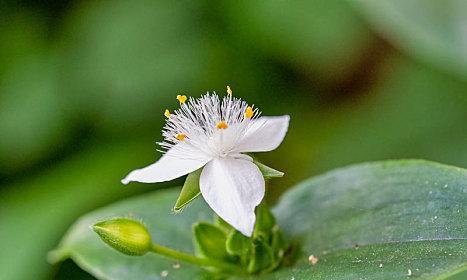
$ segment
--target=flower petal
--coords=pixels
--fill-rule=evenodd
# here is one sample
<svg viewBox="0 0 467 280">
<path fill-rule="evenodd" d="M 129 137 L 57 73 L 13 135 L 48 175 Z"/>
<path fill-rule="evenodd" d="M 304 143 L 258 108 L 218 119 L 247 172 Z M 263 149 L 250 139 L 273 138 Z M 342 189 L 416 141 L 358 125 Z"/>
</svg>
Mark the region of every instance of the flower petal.
<svg viewBox="0 0 467 280">
<path fill-rule="evenodd" d="M 287 115 L 282 116 L 272 117 L 262 117 L 252 121 L 245 134 L 235 148 L 235 152 L 262 152 L 274 150 L 278 147 L 285 137 L 288 127 L 290 117 Z"/>
<path fill-rule="evenodd" d="M 206 165 L 203 170 L 200 179 L 200 189 L 204 198 L 211 208 L 223 219 L 246 236 L 251 236 L 253 231 L 256 218 L 254 211 L 256 206 L 260 203 L 264 196 L 265 190 L 265 181 L 258 167 L 249 160 L 236 158 L 215 158 Z"/>
<path fill-rule="evenodd" d="M 181 142 L 170 149 L 155 163 L 141 169 L 138 169 L 131 172 L 121 181 L 123 184 L 127 184 L 132 181 L 147 183 L 151 183 L 169 181 L 195 171 L 205 165 L 210 159 L 203 153 L 194 148 L 190 145 L 184 142 Z"/>
</svg>

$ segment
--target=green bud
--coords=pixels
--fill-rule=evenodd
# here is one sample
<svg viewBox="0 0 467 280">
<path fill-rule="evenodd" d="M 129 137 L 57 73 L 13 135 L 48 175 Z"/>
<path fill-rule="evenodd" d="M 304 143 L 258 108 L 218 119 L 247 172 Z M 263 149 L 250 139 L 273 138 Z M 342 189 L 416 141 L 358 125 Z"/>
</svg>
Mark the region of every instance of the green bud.
<svg viewBox="0 0 467 280">
<path fill-rule="evenodd" d="M 141 256 L 147 253 L 151 249 L 152 243 L 150 235 L 146 227 L 141 222 L 126 218 L 114 218 L 109 220 L 98 222 L 92 228 L 100 237 L 104 242 L 116 250 L 124 254 L 134 256 Z"/>
</svg>

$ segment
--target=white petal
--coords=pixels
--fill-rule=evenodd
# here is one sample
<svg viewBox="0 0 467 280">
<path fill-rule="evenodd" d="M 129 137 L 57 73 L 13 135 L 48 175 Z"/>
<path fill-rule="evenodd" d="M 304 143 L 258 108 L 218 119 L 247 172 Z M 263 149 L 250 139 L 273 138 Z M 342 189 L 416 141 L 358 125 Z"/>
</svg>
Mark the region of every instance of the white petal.
<svg viewBox="0 0 467 280">
<path fill-rule="evenodd" d="M 290 118 L 287 114 L 283 116 L 271 117 L 262 117 L 252 121 L 242 139 L 240 140 L 235 148 L 235 152 L 262 152 L 274 150 L 280 145 L 284 138 L 288 129 L 289 121 Z"/>
<path fill-rule="evenodd" d="M 181 142 L 170 149 L 155 163 L 141 169 L 138 169 L 131 172 L 121 181 L 123 184 L 127 184 L 132 181 L 147 183 L 151 183 L 169 181 L 195 171 L 205 165 L 209 160 L 211 159 L 187 143 Z"/>
<path fill-rule="evenodd" d="M 253 231 L 256 218 L 254 211 L 256 206 L 260 203 L 264 196 L 265 190 L 265 181 L 258 167 L 249 160 L 234 158 L 215 158 L 206 165 L 203 170 L 200 179 L 200 189 L 204 198 L 211 208 L 223 219 L 246 236 L 251 236 Z"/>
</svg>

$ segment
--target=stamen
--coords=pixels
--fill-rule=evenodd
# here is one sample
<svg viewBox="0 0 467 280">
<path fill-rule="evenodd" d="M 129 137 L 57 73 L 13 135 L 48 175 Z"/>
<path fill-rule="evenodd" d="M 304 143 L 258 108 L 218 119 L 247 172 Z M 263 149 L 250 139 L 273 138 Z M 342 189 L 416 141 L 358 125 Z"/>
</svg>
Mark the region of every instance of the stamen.
<svg viewBox="0 0 467 280">
<path fill-rule="evenodd" d="M 186 138 L 186 134 L 180 133 L 181 134 L 177 134 L 175 138 L 180 141 L 182 141 Z"/>
<path fill-rule="evenodd" d="M 167 108 L 164 113 L 164 116 L 167 118 L 169 118 L 171 114 L 169 110 Z"/>
<path fill-rule="evenodd" d="M 233 93 L 230 87 L 231 86 L 227 86 L 227 93 L 228 95 L 232 95 Z"/>
<path fill-rule="evenodd" d="M 248 106 L 246 109 L 244 114 L 245 118 L 251 119 L 253 117 L 254 113 L 253 109 L 251 108 L 253 107 Z"/>
<path fill-rule="evenodd" d="M 179 104 L 184 104 L 186 102 L 187 98 L 185 95 L 177 95 L 176 99 L 181 103 Z"/>
<path fill-rule="evenodd" d="M 221 129 L 227 129 L 228 127 L 227 123 L 225 121 L 221 121 L 216 124 L 216 128 Z"/>
</svg>

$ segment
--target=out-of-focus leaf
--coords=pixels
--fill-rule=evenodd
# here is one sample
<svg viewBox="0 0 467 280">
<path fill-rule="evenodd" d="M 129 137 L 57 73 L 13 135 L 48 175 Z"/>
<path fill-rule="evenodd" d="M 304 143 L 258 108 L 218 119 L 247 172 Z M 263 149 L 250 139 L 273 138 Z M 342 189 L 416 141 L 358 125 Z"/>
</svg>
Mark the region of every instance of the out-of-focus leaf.
<svg viewBox="0 0 467 280">
<path fill-rule="evenodd" d="M 365 161 L 395 158 L 422 158 L 464 167 L 467 167 L 467 144 L 465 137 L 467 130 L 465 123 L 467 116 L 467 83 L 456 79 L 449 75 L 403 57 L 394 55 L 389 57 L 381 69 L 381 77 L 376 84 L 365 93 L 367 97 L 350 103 L 344 103 L 312 111 L 308 110 L 309 104 L 304 104 L 291 113 L 291 120 L 307 120 L 294 122 L 283 144 L 273 153 L 261 155 L 264 162 L 273 162 L 278 169 L 285 171 L 287 175 L 280 180 L 271 180 L 269 184 L 273 190 L 284 189 L 310 174 L 332 169 L 342 165 Z"/>
<path fill-rule="evenodd" d="M 350 0 L 354 5 L 379 33 L 399 48 L 413 56 L 427 61 L 440 68 L 456 74 L 467 80 L 467 13 L 467 2 L 460 0 L 447 0 L 443 1 L 429 0 L 381 0 L 377 1 L 355 0 Z"/>
<path fill-rule="evenodd" d="M 128 141 L 116 143 L 107 142 L 99 147 L 94 147 L 50 168 L 38 176 L 4 186 L 0 194 L 0 262 L 0 279 L 44 279 L 50 268 L 46 261 L 47 252 L 52 249 L 70 224 L 83 213 L 121 197 L 164 185 L 145 185 L 125 187 L 119 181 L 130 170 L 139 165 L 143 166 L 154 159 L 153 153 L 147 153 L 153 149 L 153 145 L 150 139 L 143 138 L 136 141 Z"/>
<path fill-rule="evenodd" d="M 266 53 L 290 63 L 294 64 L 297 68 L 316 73 L 323 80 L 338 80 L 343 77 L 362 55 L 371 37 L 368 29 L 345 1 L 332 0 L 323 1 L 230 1 L 223 6 L 229 17 L 230 29 L 237 35 L 242 34 L 242 44 L 255 48 L 259 48 L 262 53 Z"/>
<path fill-rule="evenodd" d="M 36 15 L 29 13 L 24 10 L 18 10 L 14 11 L 6 9 L 2 9 L 0 12 L 0 64 L 0 78 L 12 67 L 13 67 L 19 63 L 24 63 L 25 58 L 36 55 L 44 51 L 46 44 L 44 36 L 46 32 L 44 22 Z"/>
<path fill-rule="evenodd" d="M 49 56 L 37 55 L 25 55 L 23 59 L 4 73 L 3 79 L 0 80 L 0 174 L 5 175 L 25 168 L 57 151 L 60 147 L 70 136 L 64 112 L 63 103 L 57 88 L 58 74 L 57 59 L 49 54 Z"/>
<path fill-rule="evenodd" d="M 175 96 L 180 92 L 191 94 L 185 90 L 192 89 L 197 80 L 202 80 L 206 50 L 200 38 L 198 19 L 200 11 L 198 2 L 186 1 L 172 3 L 144 0 L 132 2 L 125 1 L 101 2 L 82 2 L 70 18 L 63 34 L 67 47 L 64 57 L 64 69 L 70 90 L 69 94 L 70 106 L 76 108 L 76 117 L 92 115 L 98 119 L 97 126 L 108 131 L 124 132 L 131 127 L 132 132 L 155 127 L 152 121 L 161 117 L 165 108 L 171 109 L 178 106 Z"/>
<path fill-rule="evenodd" d="M 467 202 L 464 192 L 467 176 L 467 170 L 419 160 L 402 160 L 361 164 L 334 171 L 304 182 L 288 192 L 274 209 L 278 223 L 289 239 L 298 242 L 301 252 L 295 265 L 255 279 L 328 279 L 402 279 L 406 277 L 410 268 L 413 279 L 442 279 L 466 267 L 467 242 L 465 238 L 465 219 Z M 125 279 L 203 279 L 202 270 L 186 264 L 177 270 L 170 265 L 174 262 L 152 254 L 137 259 L 122 255 L 108 247 L 89 229 L 90 225 L 103 218 L 116 215 L 125 215 L 131 212 L 146 222 L 155 242 L 181 250 L 190 251 L 191 245 L 190 227 L 192 222 L 209 217 L 211 211 L 202 200 L 195 201 L 189 210 L 175 216 L 170 213 L 172 202 L 177 196 L 178 190 L 158 192 L 112 205 L 84 216 L 71 228 L 54 254 L 62 258 L 70 257 L 86 270 L 101 278 Z M 318 263 L 313 266 L 307 260 L 311 253 L 319 258 Z M 163 269 L 169 272 L 166 278 L 158 276 Z"/>
</svg>

